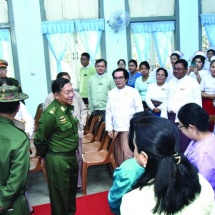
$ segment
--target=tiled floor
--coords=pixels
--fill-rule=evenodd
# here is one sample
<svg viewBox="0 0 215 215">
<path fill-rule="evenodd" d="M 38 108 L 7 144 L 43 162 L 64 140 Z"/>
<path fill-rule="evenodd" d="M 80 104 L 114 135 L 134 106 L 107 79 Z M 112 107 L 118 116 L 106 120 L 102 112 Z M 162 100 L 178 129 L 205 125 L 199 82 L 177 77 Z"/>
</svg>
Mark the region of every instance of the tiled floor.
<svg viewBox="0 0 215 215">
<path fill-rule="evenodd" d="M 106 165 L 103 165 L 99 166 L 93 166 L 88 168 L 88 173 L 87 190 L 87 194 L 90 194 L 99 192 L 107 190 L 111 187 L 112 183 L 112 177 L 109 172 Z M 28 191 L 30 202 L 32 206 L 37 205 L 48 203 L 50 202 L 49 198 L 47 185 L 43 174 L 41 170 L 40 172 L 32 173 L 29 174 L 28 185 Z M 81 196 L 83 194 L 78 192 L 77 196 Z"/>
</svg>

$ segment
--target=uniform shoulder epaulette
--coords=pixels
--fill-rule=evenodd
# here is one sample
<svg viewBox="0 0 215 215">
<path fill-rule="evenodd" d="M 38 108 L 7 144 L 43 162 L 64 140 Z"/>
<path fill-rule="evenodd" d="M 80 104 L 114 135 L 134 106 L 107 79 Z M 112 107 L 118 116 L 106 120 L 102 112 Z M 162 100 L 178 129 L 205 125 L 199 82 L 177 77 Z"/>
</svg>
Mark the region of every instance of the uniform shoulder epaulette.
<svg viewBox="0 0 215 215">
<path fill-rule="evenodd" d="M 53 115 L 54 115 L 57 109 L 57 107 L 52 107 L 49 111 L 50 114 Z"/>
</svg>

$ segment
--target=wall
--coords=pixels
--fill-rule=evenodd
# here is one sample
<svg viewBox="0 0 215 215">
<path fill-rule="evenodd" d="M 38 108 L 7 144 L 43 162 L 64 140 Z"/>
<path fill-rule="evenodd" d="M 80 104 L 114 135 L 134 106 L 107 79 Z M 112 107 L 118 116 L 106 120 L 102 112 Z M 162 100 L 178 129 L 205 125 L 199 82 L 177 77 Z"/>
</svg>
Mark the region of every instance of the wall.
<svg viewBox="0 0 215 215">
<path fill-rule="evenodd" d="M 43 40 L 41 32 L 41 23 L 39 1 L 37 0 L 32 0 L 28 1 L 24 0 L 13 0 L 13 8 L 14 22 L 16 35 L 16 39 L 18 55 L 18 60 L 20 72 L 20 76 L 23 92 L 27 93 L 30 97 L 26 101 L 27 108 L 33 117 L 35 115 L 36 109 L 38 104 L 44 101 L 48 93 L 47 88 L 47 84 L 45 66 L 44 55 Z"/>
<path fill-rule="evenodd" d="M 182 58 L 189 60 L 198 49 L 199 51 L 199 26 L 198 5 L 198 0 L 188 0 L 190 1 L 184 0 L 179 0 L 179 9 L 180 37 L 179 35 L 180 43 L 180 50 L 184 53 L 184 57 Z"/>
<path fill-rule="evenodd" d="M 125 7 L 124 0 L 120 0 L 114 1 L 114 4 L 109 2 L 111 1 L 109 0 L 103 0 L 104 8 L 105 29 L 106 47 L 106 59 L 108 63 L 108 72 L 112 74 L 113 70 L 117 68 L 117 61 L 121 58 L 126 60 L 127 63 L 128 61 L 127 52 L 128 52 L 127 48 L 127 44 L 126 31 L 125 29 L 117 32 L 117 33 L 110 27 L 108 21 L 112 13 L 118 10 L 125 10 Z"/>
</svg>

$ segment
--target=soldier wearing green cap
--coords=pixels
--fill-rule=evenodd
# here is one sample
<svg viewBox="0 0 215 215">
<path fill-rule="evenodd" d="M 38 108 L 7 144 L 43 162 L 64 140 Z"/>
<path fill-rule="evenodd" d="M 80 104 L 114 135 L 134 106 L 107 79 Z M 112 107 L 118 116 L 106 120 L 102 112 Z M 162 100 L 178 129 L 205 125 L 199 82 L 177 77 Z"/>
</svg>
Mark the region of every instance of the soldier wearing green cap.
<svg viewBox="0 0 215 215">
<path fill-rule="evenodd" d="M 34 142 L 37 151 L 37 155 L 42 157 L 46 160 L 45 164 L 47 173 L 49 193 L 51 206 L 51 215 L 71 215 L 75 214 L 76 208 L 76 197 L 78 173 L 78 164 L 76 155 L 76 151 L 78 148 L 78 121 L 73 114 L 74 114 L 74 108 L 72 105 L 74 93 L 72 86 L 69 80 L 64 78 L 57 78 L 52 84 L 52 91 L 55 97 L 54 101 L 45 109 L 40 119 L 38 128 L 34 138 Z"/>
<path fill-rule="evenodd" d="M 8 62 L 2 59 L 0 59 L 0 77 L 7 77 L 7 72 Z M 22 89 L 20 84 L 18 80 L 14 79 L 15 78 L 8 77 L 13 83 L 14 86 L 18 87 L 20 93 L 22 93 Z"/>
<path fill-rule="evenodd" d="M 24 194 L 26 190 L 26 185 L 29 168 L 29 148 L 30 144 L 29 139 L 25 132 L 15 127 L 13 120 L 15 116 L 19 109 L 20 101 L 28 98 L 27 94 L 19 93 L 18 87 L 12 86 L 1 86 L 0 89 L 0 150 L 0 214 L 8 215 L 12 214 L 15 215 L 28 215 L 30 214 L 27 201 Z"/>
</svg>

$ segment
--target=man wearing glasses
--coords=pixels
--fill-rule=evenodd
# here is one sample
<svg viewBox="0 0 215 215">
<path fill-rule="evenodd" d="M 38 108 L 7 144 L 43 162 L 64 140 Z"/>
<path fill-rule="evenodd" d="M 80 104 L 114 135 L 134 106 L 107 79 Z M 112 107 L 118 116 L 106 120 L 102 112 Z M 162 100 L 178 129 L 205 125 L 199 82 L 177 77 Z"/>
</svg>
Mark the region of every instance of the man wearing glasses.
<svg viewBox="0 0 215 215">
<path fill-rule="evenodd" d="M 106 130 L 108 131 L 108 135 L 112 138 L 115 138 L 116 143 L 115 146 L 115 157 L 117 165 L 120 165 L 123 161 L 133 157 L 133 153 L 129 147 L 128 140 L 129 128 L 130 120 L 134 114 L 138 112 L 143 111 L 142 101 L 140 96 L 137 90 L 133 88 L 126 85 L 128 78 L 129 78 L 129 74 L 126 69 L 122 68 L 117 68 L 119 69 L 114 70 L 112 74 L 114 80 L 117 87 L 110 91 L 108 95 L 108 99 L 106 109 Z"/>
<path fill-rule="evenodd" d="M 98 59 L 95 64 L 96 73 L 89 78 L 88 85 L 88 99 L 90 111 L 92 112 L 92 116 L 99 115 L 103 116 L 102 117 L 102 121 L 105 121 L 105 111 L 107 102 L 108 92 L 114 88 L 115 86 L 114 82 L 110 75 L 106 72 L 107 68 L 107 62 L 103 59 Z"/>
<path fill-rule="evenodd" d="M 177 117 L 177 114 L 180 108 L 184 105 L 188 103 L 195 103 L 201 106 L 202 106 L 201 91 L 200 86 L 197 81 L 193 78 L 188 76 L 187 73 L 188 64 L 186 60 L 182 59 L 180 59 L 175 62 L 173 69 L 173 72 L 174 78 L 169 81 L 169 84 L 167 88 L 167 93 L 162 110 L 161 111 L 161 117 L 167 118 L 172 121 L 178 126 L 179 121 Z M 186 149 L 190 141 L 180 130 L 179 135 L 180 135 L 179 140 L 179 147 L 181 152 L 183 153 Z"/>
</svg>

